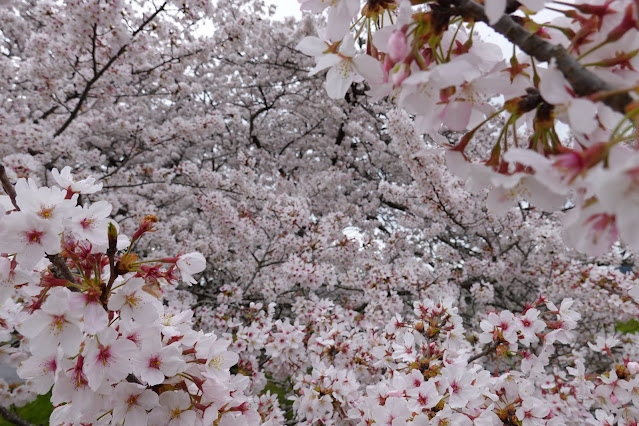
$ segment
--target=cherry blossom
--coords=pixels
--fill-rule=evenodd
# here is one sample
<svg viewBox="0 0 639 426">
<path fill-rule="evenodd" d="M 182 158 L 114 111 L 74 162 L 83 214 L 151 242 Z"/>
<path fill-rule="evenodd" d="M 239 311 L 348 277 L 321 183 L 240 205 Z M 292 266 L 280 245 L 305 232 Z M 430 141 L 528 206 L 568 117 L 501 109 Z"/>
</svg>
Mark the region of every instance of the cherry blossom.
<svg viewBox="0 0 639 426">
<path fill-rule="evenodd" d="M 65 354 L 72 356 L 76 354 L 83 339 L 79 317 L 69 309 L 70 290 L 63 288 L 54 288 L 49 293 L 47 299 L 40 309 L 35 312 L 18 326 L 19 331 L 28 338 L 33 351 L 41 354 L 55 352 L 59 344 Z"/>
<path fill-rule="evenodd" d="M 419 424 L 635 424 L 637 420 L 637 336 L 623 331 L 637 319 L 636 230 L 636 165 L 637 5 L 631 2 L 549 3 L 542 0 L 466 2 L 301 0 L 304 10 L 327 15 L 272 22 L 262 1 L 246 0 L 141 2 L 136 0 L 47 2 L 17 0 L 0 9 L 3 61 L 0 203 L 0 362 L 17 368 L 26 381 L 18 386 L 0 381 L 0 404 L 16 406 L 51 390 L 51 424 Z M 491 31 L 509 35 L 507 50 L 485 40 Z"/>
<path fill-rule="evenodd" d="M 134 320 L 141 323 L 147 323 L 156 319 L 162 311 L 162 307 L 158 300 L 142 289 L 146 282 L 138 278 L 132 278 L 119 285 L 117 290 L 109 300 L 109 309 L 119 311 L 120 315 L 123 320 Z"/>
<path fill-rule="evenodd" d="M 133 356 L 136 350 L 134 343 L 127 339 L 117 339 L 117 332 L 110 328 L 96 334 L 95 340 L 89 340 L 85 347 L 85 354 L 84 369 L 88 382 L 90 388 L 95 391 L 101 386 L 105 380 L 112 383 L 120 382 L 123 379 L 130 373 L 130 360 Z"/>
<path fill-rule="evenodd" d="M 148 421 L 148 411 L 157 406 L 159 402 L 157 394 L 145 388 L 144 386 L 133 383 L 120 382 L 116 387 L 113 394 L 114 407 L 113 414 L 113 421 L 123 423 L 128 420 L 129 422 L 142 425 L 146 425 Z"/>
<path fill-rule="evenodd" d="M 134 372 L 145 382 L 151 386 L 159 384 L 165 380 L 165 376 L 173 376 L 185 368 L 185 362 L 180 358 L 180 352 L 176 345 L 163 347 L 159 341 L 155 340 L 142 349 L 135 357 L 132 361 Z"/>
<path fill-rule="evenodd" d="M 381 64 L 369 55 L 363 54 L 358 55 L 354 45 L 354 39 L 347 37 L 340 43 L 337 52 L 331 52 L 328 43 L 323 44 L 317 37 L 307 37 L 298 44 L 297 49 L 310 56 L 316 57 L 317 64 L 311 72 L 312 75 L 330 67 L 326 77 L 326 89 L 329 96 L 335 99 L 343 97 L 354 81 L 361 81 L 363 77 L 371 81 L 382 81 Z"/>
<path fill-rule="evenodd" d="M 62 224 L 54 222 L 50 223 L 28 212 L 17 212 L 3 218 L 2 225 L 0 229 L 0 236 L 3 240 L 4 250 L 10 253 L 16 253 L 16 258 L 22 267 L 27 268 L 35 266 L 42 256 L 46 254 L 55 254 L 59 252 L 61 248 L 60 243 L 60 234 L 63 230 Z"/>
<path fill-rule="evenodd" d="M 189 284 L 193 284 L 197 282 L 192 275 L 201 272 L 205 269 L 206 265 L 206 261 L 202 254 L 195 252 L 197 253 L 191 253 L 179 256 L 176 262 L 176 265 L 180 272 L 182 277 L 182 281 Z"/>
<path fill-rule="evenodd" d="M 71 167 L 67 166 L 59 171 L 56 168 L 52 169 L 52 177 L 60 187 L 72 193 L 87 194 L 92 194 L 101 190 L 103 185 L 102 183 L 95 183 L 95 178 L 90 176 L 85 179 L 75 181 L 71 171 Z"/>
</svg>

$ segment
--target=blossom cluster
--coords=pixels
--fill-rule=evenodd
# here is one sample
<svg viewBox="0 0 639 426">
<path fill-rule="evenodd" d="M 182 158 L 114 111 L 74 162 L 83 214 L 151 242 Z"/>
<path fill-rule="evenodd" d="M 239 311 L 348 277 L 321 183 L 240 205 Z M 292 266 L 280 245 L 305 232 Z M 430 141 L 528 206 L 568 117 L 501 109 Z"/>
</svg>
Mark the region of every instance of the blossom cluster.
<svg viewBox="0 0 639 426">
<path fill-rule="evenodd" d="M 238 354 L 228 350 L 231 342 L 214 334 L 194 330 L 193 311 L 172 309 L 162 303 L 164 289 L 169 291 L 180 282 L 189 285 L 197 282 L 192 276 L 205 269 L 205 260 L 200 253 L 182 254 L 173 258 L 139 259 L 133 252 L 134 245 L 144 234 L 154 231 L 158 219 L 147 216 L 130 239 L 119 233 L 116 224 L 108 218 L 112 208 L 105 200 L 78 206 L 78 199 L 97 192 L 102 187 L 91 178 L 75 181 L 68 167 L 59 172 L 52 170 L 57 187 L 40 187 L 31 179 L 18 179 L 13 194 L 0 196 L 5 213 L 0 222 L 1 237 L 3 350 L 18 367 L 17 371 L 39 395 L 52 391 L 51 401 L 56 407 L 51 417 L 51 424 L 211 424 L 260 424 L 273 412 L 279 413 L 269 396 L 253 398 L 243 393 L 250 383 L 248 377 L 231 374 L 229 369 L 238 362 Z"/>
<path fill-rule="evenodd" d="M 193 295 L 175 287 L 179 280 L 187 286 L 198 283 L 193 276 L 205 268 L 204 258 L 196 253 L 141 261 L 133 252 L 136 242 L 157 229 L 156 217 L 146 216 L 130 238 L 126 238 L 109 218 L 109 205 L 103 201 L 77 206 L 79 197 L 96 193 L 100 188 L 90 178 L 75 182 L 68 168 L 52 174 L 59 187 L 39 187 L 30 179 L 18 179 L 14 194 L 1 196 L 6 212 L 1 226 L 8 245 L 3 257 L 3 339 L 19 374 L 37 394 L 52 392 L 52 424 L 201 424 L 284 424 L 284 413 L 276 396 L 265 389 L 269 382 L 292 387 L 292 413 L 298 424 L 370 424 L 374 423 L 459 424 L 603 424 L 632 424 L 638 420 L 639 368 L 634 353 L 626 353 L 621 360 L 615 348 L 622 342 L 614 336 L 599 336 L 577 351 L 566 354 L 560 348 L 574 346 L 580 314 L 574 310 L 575 301 L 566 297 L 559 305 L 541 296 L 519 313 L 496 309 L 480 317 L 479 327 L 468 329 L 452 299 L 442 298 L 441 288 L 426 289 L 408 312 L 402 302 L 386 303 L 379 283 L 400 280 L 399 276 L 369 282 L 371 298 L 358 311 L 326 299 L 297 297 L 289 318 L 278 318 L 278 304 L 252 303 L 238 313 L 223 303 L 213 310 L 205 306 L 197 311 L 197 323 L 216 332 L 194 331 Z M 630 287 L 620 274 L 593 267 L 583 279 L 625 294 Z M 586 373 L 584 350 L 609 360 L 601 373 Z M 218 295 L 221 302 L 235 303 L 232 288 Z M 490 291 L 490 285 L 480 282 L 472 292 Z M 577 265 L 562 265 L 559 276 Z M 557 371 L 557 359 L 570 366 Z M 482 305 L 494 303 L 483 296 Z M 166 293 L 168 305 L 160 302 Z M 623 298 L 618 303 L 629 309 Z"/>
<path fill-rule="evenodd" d="M 356 315 L 327 300 L 304 301 L 301 297 L 295 305 L 295 324 L 273 320 L 275 306 L 252 305 L 244 314 L 253 319 L 249 327 L 229 324 L 229 331 L 234 337 L 233 350 L 240 354 L 239 368 L 257 383 L 264 382 L 265 372 L 272 383 L 291 383 L 293 392 L 292 405 L 296 424 L 414 424 L 428 425 L 451 424 L 501 425 L 505 423 L 566 425 L 579 424 L 634 424 L 639 418 L 636 394 L 639 389 L 639 364 L 629 360 L 638 354 L 620 356 L 616 349 L 621 341 L 613 336 L 600 336 L 588 344 L 586 350 L 566 354 L 564 347 L 575 347 L 575 335 L 581 315 L 574 310 L 574 299 L 565 299 L 558 305 L 542 297 L 530 304 L 524 312 L 515 315 L 511 311 L 489 312 L 482 321 L 477 332 L 468 333 L 456 308 L 448 301 L 438 302 L 428 299 L 413 304 L 413 310 L 405 316 L 399 314 L 381 319 Z M 608 357 L 608 366 L 598 374 L 585 373 L 589 355 Z M 216 316 L 211 311 L 199 312 L 202 318 Z M 568 364 L 567 368 L 557 369 L 556 359 Z"/>
<path fill-rule="evenodd" d="M 591 255 L 600 255 L 618 241 L 639 250 L 637 176 L 636 121 L 639 116 L 636 99 L 628 95 L 636 92 L 639 79 L 636 69 L 639 28 L 636 4 L 621 0 L 578 3 L 523 1 L 512 4 L 498 0 L 486 0 L 483 6 L 473 2 L 381 1 L 367 2 L 362 9 L 358 0 L 321 1 L 301 0 L 301 8 L 316 13 L 328 9 L 327 24 L 320 37 L 306 37 L 297 46 L 303 53 L 315 57 L 317 64 L 311 74 L 330 67 L 325 82 L 329 97 L 343 98 L 352 83 L 365 79 L 372 97 L 389 98 L 414 117 L 414 125 L 418 134 L 425 134 L 438 146 L 448 150 L 448 166 L 475 191 L 489 188 L 487 206 L 493 214 L 503 215 L 519 202 L 528 202 L 546 211 L 571 209 L 564 222 L 564 240 L 570 246 Z M 489 147 L 480 158 L 482 164 L 475 162 L 469 153 L 475 134 L 500 116 L 503 121 L 496 127 Z M 515 45 L 505 58 L 500 47 L 483 38 L 490 30 L 479 28 L 478 21 L 482 20 L 505 35 L 507 24 L 514 29 L 509 36 Z M 519 46 L 513 35 L 517 31 L 531 37 L 536 36 L 536 44 L 554 53 L 541 57 L 534 48 Z M 443 133 L 452 131 L 464 133 L 453 146 Z M 364 44 L 361 51 L 355 50 L 353 34 Z M 552 18 L 546 22 L 539 12 L 553 10 Z M 560 123 L 570 127 L 570 136 L 562 135 Z M 618 94 L 619 105 L 611 101 Z"/>
<path fill-rule="evenodd" d="M 307 14 L 300 23 L 268 21 L 263 0 L 66 1 L 0 0 L 1 63 L 0 155 L 8 177 L 3 182 L 0 258 L 0 361 L 18 367 L 25 384 L 0 387 L 1 405 L 21 405 L 36 393 L 52 392 L 55 409 L 51 424 L 372 424 L 636 424 L 639 335 L 625 332 L 639 315 L 632 251 L 621 243 L 594 259 L 565 247 L 561 235 L 591 238 L 571 217 L 624 189 L 618 181 L 605 193 L 589 177 L 600 169 L 602 179 L 634 153 L 628 140 L 633 128 L 624 121 L 607 152 L 596 143 L 621 116 L 608 106 L 633 80 L 635 30 L 590 52 L 601 36 L 634 21 L 620 1 L 548 6 L 566 12 L 548 26 L 532 13 L 542 2 L 485 0 L 482 12 L 468 17 L 474 3 L 465 0 L 427 1 L 303 0 L 304 9 L 328 12 L 328 30 L 299 44 L 308 57 L 293 48 L 323 22 Z M 497 47 L 481 41 L 480 14 L 492 25 L 510 21 L 564 44 L 590 70 L 619 89 L 602 98 L 584 97 L 558 62 L 546 66 L 518 51 L 506 62 Z M 557 166 L 573 170 L 584 160 L 583 171 L 557 182 Z M 559 121 L 571 126 L 574 142 L 567 141 Z M 584 249 L 605 248 L 612 238 Z"/>
</svg>

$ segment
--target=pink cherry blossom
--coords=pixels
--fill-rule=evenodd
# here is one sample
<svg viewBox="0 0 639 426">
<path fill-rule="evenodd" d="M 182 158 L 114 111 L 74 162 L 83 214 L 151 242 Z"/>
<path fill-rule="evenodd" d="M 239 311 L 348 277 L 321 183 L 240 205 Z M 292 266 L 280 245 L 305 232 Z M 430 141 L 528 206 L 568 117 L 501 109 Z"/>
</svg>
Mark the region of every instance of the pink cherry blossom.
<svg viewBox="0 0 639 426">
<path fill-rule="evenodd" d="M 136 347 L 134 343 L 127 339 L 119 338 L 116 331 L 110 328 L 106 329 L 96 334 L 95 339 L 91 339 L 86 343 L 85 350 L 84 370 L 88 381 L 89 387 L 95 391 L 106 381 L 112 383 L 116 383 L 127 377 L 131 370 L 131 359 L 134 355 Z"/>
<path fill-rule="evenodd" d="M 134 424 L 144 425 L 148 424 L 148 411 L 156 407 L 159 403 L 158 395 L 154 392 L 141 385 L 134 383 L 121 382 L 115 388 L 113 395 L 113 421 L 123 423 L 127 421 Z"/>
<path fill-rule="evenodd" d="M 193 284 L 197 282 L 193 277 L 193 275 L 201 272 L 205 269 L 206 265 L 206 261 L 204 257 L 201 253 L 196 252 L 190 253 L 179 256 L 176 265 L 180 272 L 181 273 L 182 281 L 188 284 Z"/>
<path fill-rule="evenodd" d="M 88 194 L 92 194 L 101 190 L 103 185 L 102 183 L 96 184 L 94 178 L 90 176 L 85 179 L 77 181 L 73 178 L 71 171 L 71 167 L 67 166 L 60 171 L 54 167 L 51 172 L 53 177 L 57 184 L 64 189 L 73 193 Z"/>
<path fill-rule="evenodd" d="M 159 318 L 162 307 L 158 300 L 141 288 L 145 285 L 144 281 L 138 278 L 131 278 L 120 285 L 113 295 L 109 298 L 108 307 L 110 310 L 119 311 L 121 318 L 126 321 L 130 320 L 134 320 L 141 323 L 146 323 L 151 322 Z"/>
<path fill-rule="evenodd" d="M 29 343 L 33 351 L 41 354 L 55 352 L 59 344 L 65 355 L 75 356 L 83 339 L 83 335 L 80 328 L 79 315 L 70 310 L 69 300 L 70 292 L 67 288 L 54 288 L 49 293 L 47 299 L 40 309 L 35 312 L 18 326 L 21 333 L 30 339 Z"/>
<path fill-rule="evenodd" d="M 354 40 L 347 36 L 340 44 L 338 52 L 334 53 L 326 53 L 318 39 L 312 37 L 308 37 L 298 44 L 297 48 L 304 53 L 311 56 L 316 56 L 317 64 L 310 74 L 313 75 L 327 68 L 330 68 L 327 74 L 326 83 L 326 89 L 329 96 L 335 99 L 342 98 L 352 83 L 360 81 L 364 78 L 371 81 L 381 81 L 383 77 L 381 68 L 381 64 L 369 55 L 358 55 L 354 47 Z"/>
<path fill-rule="evenodd" d="M 185 368 L 185 361 L 180 358 L 180 351 L 177 346 L 169 346 L 163 347 L 159 341 L 155 340 L 145 347 L 132 359 L 133 369 L 134 373 L 150 386 L 156 385 L 162 383 L 166 377 L 171 377 Z"/>
<path fill-rule="evenodd" d="M 58 222 L 52 223 L 28 212 L 17 212 L 6 216 L 2 221 L 2 228 L 0 228 L 0 237 L 3 241 L 3 249 L 7 252 L 12 253 L 16 253 L 16 259 L 23 268 L 29 268 L 34 266 L 41 258 L 44 254 L 55 254 L 59 252 L 61 248 L 60 243 L 60 234 L 63 230 L 62 224 Z"/>
</svg>

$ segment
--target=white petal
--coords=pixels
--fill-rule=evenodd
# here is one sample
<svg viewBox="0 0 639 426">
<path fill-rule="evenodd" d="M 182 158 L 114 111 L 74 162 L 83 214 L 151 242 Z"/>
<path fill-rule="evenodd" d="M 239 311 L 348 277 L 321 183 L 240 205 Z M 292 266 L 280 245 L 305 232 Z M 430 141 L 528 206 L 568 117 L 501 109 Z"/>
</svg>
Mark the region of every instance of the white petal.
<svg viewBox="0 0 639 426">
<path fill-rule="evenodd" d="M 355 71 L 369 82 L 373 84 L 380 83 L 383 81 L 383 73 L 381 63 L 371 56 L 369 55 L 359 55 L 354 57 L 352 61 Z"/>
<path fill-rule="evenodd" d="M 472 110 L 472 103 L 461 101 L 452 101 L 446 105 L 440 114 L 443 124 L 447 126 L 450 130 L 458 132 L 464 131 L 467 128 Z"/>
<path fill-rule="evenodd" d="M 353 74 L 349 64 L 345 61 L 332 68 L 327 72 L 326 89 L 329 97 L 336 99 L 343 98 L 353 81 Z"/>
<path fill-rule="evenodd" d="M 463 156 L 461 152 L 457 151 L 447 150 L 445 154 L 446 163 L 449 171 L 464 180 L 469 177 L 470 169 L 469 163 Z"/>
<path fill-rule="evenodd" d="M 487 197 L 487 206 L 490 212 L 494 214 L 499 217 L 504 216 L 514 205 L 516 200 L 514 194 L 512 190 L 507 190 L 500 187 L 495 188 L 491 189 Z"/>
<path fill-rule="evenodd" d="M 629 295 L 638 303 L 639 303 L 639 284 L 637 285 L 636 285 L 631 289 L 628 292 Z"/>
<path fill-rule="evenodd" d="M 533 12 L 537 12 L 543 9 L 545 5 L 546 1 L 547 0 L 520 0 L 521 5 L 522 4 L 528 9 Z"/>
<path fill-rule="evenodd" d="M 330 2 L 326 2 L 322 0 L 300 0 L 301 5 L 300 6 L 301 10 L 309 11 L 313 13 L 320 13 L 330 5 Z"/>
<path fill-rule="evenodd" d="M 485 0 L 485 13 L 489 20 L 489 24 L 492 25 L 496 23 L 500 19 L 504 13 L 506 6 L 506 0 Z"/>
<path fill-rule="evenodd" d="M 320 57 L 319 58 L 317 63 L 315 67 L 311 70 L 309 74 L 310 76 L 314 75 L 323 70 L 327 68 L 332 67 L 340 63 L 343 60 L 338 55 L 334 54 L 327 54 Z"/>
<path fill-rule="evenodd" d="M 348 33 L 352 19 L 355 16 L 359 9 L 359 0 L 341 0 L 337 6 L 330 7 L 328 11 L 326 32 L 330 39 L 330 40 L 334 41 L 342 39 Z"/>
<path fill-rule="evenodd" d="M 339 53 L 345 56 L 350 57 L 355 56 L 357 52 L 355 48 L 355 42 L 352 34 L 349 33 L 345 36 L 340 44 L 338 49 Z"/>
<path fill-rule="evenodd" d="M 300 41 L 296 47 L 296 49 L 309 56 L 320 56 L 328 47 L 327 43 L 316 37 L 309 36 Z"/>
<path fill-rule="evenodd" d="M 542 96 L 545 101 L 554 105 L 559 104 L 571 102 L 571 98 L 567 92 L 566 87 L 570 86 L 560 71 L 554 68 L 548 68 L 543 72 L 539 86 L 541 96 Z"/>
<path fill-rule="evenodd" d="M 388 26 L 384 27 L 379 30 L 375 31 L 373 35 L 373 43 L 379 52 L 387 53 L 388 49 L 388 40 L 393 31 L 397 30 L 396 26 Z"/>
<path fill-rule="evenodd" d="M 585 99 L 574 99 L 568 109 L 569 120 L 572 126 L 576 131 L 587 134 L 593 131 L 597 126 L 597 122 L 595 118 L 597 108 L 594 103 Z"/>
</svg>

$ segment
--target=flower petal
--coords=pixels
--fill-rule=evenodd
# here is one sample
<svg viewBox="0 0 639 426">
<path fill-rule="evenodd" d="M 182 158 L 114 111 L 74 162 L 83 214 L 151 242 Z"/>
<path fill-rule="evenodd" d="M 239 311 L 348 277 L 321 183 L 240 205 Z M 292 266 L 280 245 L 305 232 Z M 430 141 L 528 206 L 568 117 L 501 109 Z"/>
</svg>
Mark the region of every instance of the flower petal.
<svg viewBox="0 0 639 426">
<path fill-rule="evenodd" d="M 353 73 L 350 68 L 350 64 L 346 61 L 342 61 L 342 62 L 330 69 L 327 74 L 326 83 L 326 89 L 330 98 L 335 99 L 343 98 L 353 81 Z"/>
<path fill-rule="evenodd" d="M 485 13 L 489 20 L 489 24 L 492 25 L 496 23 L 500 19 L 504 13 L 506 6 L 506 0 L 485 0 Z"/>
</svg>

